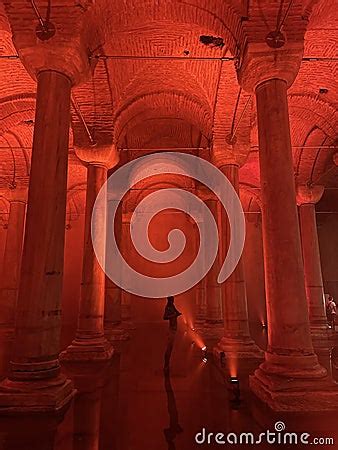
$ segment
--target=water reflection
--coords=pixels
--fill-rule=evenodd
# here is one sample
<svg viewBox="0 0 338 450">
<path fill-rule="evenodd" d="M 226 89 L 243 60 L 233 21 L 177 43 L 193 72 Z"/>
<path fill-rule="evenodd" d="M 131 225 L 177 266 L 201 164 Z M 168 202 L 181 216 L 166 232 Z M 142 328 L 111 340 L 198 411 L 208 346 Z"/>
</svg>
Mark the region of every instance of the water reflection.
<svg viewBox="0 0 338 450">
<path fill-rule="evenodd" d="M 284 421 L 287 431 L 297 430 L 309 433 L 313 436 L 323 436 L 334 437 L 338 441 L 335 412 L 301 414 L 273 412 L 252 395 L 248 385 L 249 374 L 253 373 L 260 361 L 239 360 L 238 365 L 238 377 L 241 395 L 241 403 L 236 402 L 236 394 L 228 389 L 230 373 L 226 362 L 221 369 L 209 358 L 206 364 L 202 363 L 202 355 L 198 346 L 191 346 L 191 338 L 179 330 L 168 330 L 162 323 L 150 326 L 146 324 L 139 326 L 132 341 L 124 343 L 120 361 L 119 355 L 115 355 L 111 363 L 101 368 L 95 364 L 77 365 L 67 368 L 69 377 L 73 379 L 78 392 L 68 411 L 55 417 L 43 415 L 17 418 L 0 418 L 0 450 L 177 450 L 198 448 L 195 444 L 195 434 L 204 428 L 209 432 L 252 432 L 256 435 L 267 430 L 273 431 L 276 421 Z M 320 355 L 321 362 L 330 370 L 330 353 Z M 265 449 L 276 448 L 272 445 L 262 444 L 259 448 Z"/>
<path fill-rule="evenodd" d="M 0 426 L 0 446 L 1 450 L 54 450 L 55 439 L 58 426 L 63 418 L 63 414 L 53 416 L 38 414 L 30 416 L 10 417 L 2 418 Z"/>
<path fill-rule="evenodd" d="M 168 450 L 176 450 L 175 442 L 174 442 L 177 435 L 183 431 L 183 430 L 179 423 L 178 413 L 177 409 L 175 396 L 174 392 L 172 388 L 170 376 L 170 360 L 172 353 L 175 341 L 176 334 L 176 330 L 169 328 L 168 341 L 164 357 L 164 384 L 167 396 L 167 406 L 169 417 L 169 427 L 164 429 L 163 432 L 168 446 Z"/>
<path fill-rule="evenodd" d="M 78 390 L 74 400 L 73 413 L 73 450 L 98 450 L 102 448 L 101 441 L 104 435 L 101 431 L 102 425 L 105 422 L 102 416 L 110 415 L 105 402 L 105 408 L 102 407 L 103 390 L 106 396 L 109 395 L 109 403 L 115 405 L 114 398 L 110 397 L 113 378 L 112 373 L 116 363 L 116 357 L 108 363 L 68 364 L 65 368 L 67 375 L 72 378 L 75 388 Z M 104 431 L 109 433 L 110 438 L 114 438 L 114 431 L 111 426 L 108 431 L 106 428 Z M 113 450 L 106 440 L 106 448 Z"/>
</svg>

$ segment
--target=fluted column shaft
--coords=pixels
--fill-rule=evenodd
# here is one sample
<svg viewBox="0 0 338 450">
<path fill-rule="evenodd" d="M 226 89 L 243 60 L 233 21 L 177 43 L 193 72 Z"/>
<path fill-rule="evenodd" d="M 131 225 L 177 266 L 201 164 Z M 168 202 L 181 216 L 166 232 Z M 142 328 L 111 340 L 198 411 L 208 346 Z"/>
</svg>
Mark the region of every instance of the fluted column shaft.
<svg viewBox="0 0 338 450">
<path fill-rule="evenodd" d="M 300 239 L 296 205 L 296 197 L 293 170 L 287 100 L 287 89 L 286 84 L 283 80 L 273 79 L 258 86 L 256 90 L 260 152 L 263 233 L 268 322 L 269 326 L 269 346 L 268 353 L 287 354 L 300 352 L 300 348 L 310 354 L 313 352 L 310 334 L 304 283 L 304 274 L 302 262 Z"/>
<path fill-rule="evenodd" d="M 125 340 L 129 338 L 129 335 L 121 325 L 122 321 L 122 289 L 117 285 L 106 275 L 105 282 L 105 303 L 104 326 L 105 334 L 109 340 Z M 111 213 L 114 209 L 112 203 L 117 200 L 108 200 L 107 223 L 106 255 L 110 250 L 110 239 L 115 239 L 119 248 L 120 248 L 122 239 L 122 204 L 116 207 L 115 221 Z M 114 271 L 120 271 L 121 267 L 114 267 Z M 115 236 L 112 235 L 114 232 Z"/>
<path fill-rule="evenodd" d="M 212 266 L 207 275 L 207 283 L 206 306 L 206 325 L 213 325 L 222 323 L 222 308 L 221 287 L 217 280 L 220 268 L 219 263 L 219 256 L 218 254 Z M 217 199 L 208 199 L 204 201 L 208 207 L 213 215 L 217 224 L 218 220 Z"/>
<path fill-rule="evenodd" d="M 79 308 L 78 322 L 75 339 L 65 352 L 61 353 L 62 360 L 96 360 L 109 359 L 113 352 L 113 348 L 106 339 L 104 335 L 105 279 L 105 274 L 96 257 L 93 245 L 91 231 L 93 210 L 96 199 L 101 189 L 107 189 L 104 186 L 107 179 L 107 166 L 92 162 L 88 164 L 87 173 L 87 184 L 85 218 L 84 247 L 83 258 L 81 292 Z M 100 236 L 102 236 L 102 246 L 105 247 L 106 233 L 106 210 L 101 210 L 100 213 L 95 215 L 95 226 L 96 230 L 100 230 Z M 82 150 L 87 155 L 89 152 Z M 82 153 L 77 152 L 81 157 Z"/>
<path fill-rule="evenodd" d="M 62 284 L 64 249 L 67 179 L 68 147 L 70 115 L 70 102 L 71 80 L 61 73 L 47 70 L 38 74 L 37 98 L 27 212 L 16 320 L 14 353 L 11 363 L 11 379 L 32 379 L 56 376 L 59 371 L 59 338 L 61 322 L 61 311 L 60 307 Z"/>
<path fill-rule="evenodd" d="M 238 357 L 261 357 L 262 353 L 251 338 L 249 330 L 246 289 L 243 261 L 241 258 L 233 272 L 227 280 L 222 285 L 223 312 L 224 324 L 224 334 L 216 349 L 228 353 L 233 353 Z M 221 216 L 222 228 L 220 244 L 221 244 L 221 249 L 222 261 L 226 256 L 230 242 L 231 236 L 229 222 L 225 212 L 222 207 Z M 236 192 L 239 196 L 239 166 L 236 164 L 225 164 L 220 167 L 220 169 L 230 182 Z"/>
<path fill-rule="evenodd" d="M 10 202 L 8 225 L 6 239 L 0 288 L 0 326 L 10 330 L 14 328 L 16 302 L 18 291 L 20 275 L 20 269 L 21 261 L 25 219 L 26 204 L 26 200 L 22 199 L 21 200 L 15 199 Z"/>
<path fill-rule="evenodd" d="M 84 253 L 83 262 L 81 292 L 81 297 L 79 311 L 78 326 L 76 334 L 77 338 L 82 339 L 103 338 L 103 331 L 104 301 L 105 275 L 95 255 L 91 235 L 91 222 L 92 214 L 96 198 L 107 179 L 107 168 L 89 164 L 87 171 L 87 185 L 85 219 Z M 105 218 L 103 216 L 101 225 L 103 234 L 105 234 L 106 227 L 104 222 Z"/>
<path fill-rule="evenodd" d="M 322 275 L 321 267 L 319 246 L 316 221 L 315 208 L 315 203 L 301 203 L 299 206 L 299 217 L 301 234 L 303 261 L 304 266 L 305 282 L 306 295 L 308 303 L 310 320 L 311 332 L 316 333 L 320 329 L 327 331 L 327 321 L 325 307 L 325 302 Z"/>
</svg>

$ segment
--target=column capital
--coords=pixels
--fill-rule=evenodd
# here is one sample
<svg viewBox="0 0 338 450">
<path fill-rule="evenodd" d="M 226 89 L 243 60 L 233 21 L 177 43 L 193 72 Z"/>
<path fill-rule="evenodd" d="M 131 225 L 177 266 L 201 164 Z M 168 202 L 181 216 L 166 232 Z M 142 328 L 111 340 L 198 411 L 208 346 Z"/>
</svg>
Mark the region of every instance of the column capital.
<svg viewBox="0 0 338 450">
<path fill-rule="evenodd" d="M 90 76 L 91 70 L 88 57 L 84 48 L 76 47 L 71 45 L 66 45 L 61 48 L 56 48 L 52 46 L 49 48 L 42 48 L 38 45 L 33 47 L 18 49 L 18 53 L 22 62 L 26 69 L 33 79 L 36 79 L 40 72 L 49 71 L 59 72 L 69 78 L 73 86 L 76 85 L 86 80 Z"/>
<path fill-rule="evenodd" d="M 217 199 L 216 195 L 204 186 L 202 186 L 197 189 L 196 188 L 196 193 L 199 199 L 200 199 L 205 202 L 205 201 L 209 201 L 211 200 L 216 201 Z"/>
<path fill-rule="evenodd" d="M 11 28 L 14 45 L 23 64 L 34 80 L 40 72 L 49 70 L 62 73 L 70 79 L 73 86 L 89 78 L 92 65 L 89 58 L 90 48 L 98 48 L 100 38 L 97 32 L 89 22 L 90 5 L 79 8 L 76 2 L 66 8 L 59 8 L 51 4 L 51 18 L 43 20 L 43 25 L 37 20 L 34 10 L 30 2 L 23 3 L 18 0 L 5 0 L 4 5 Z M 42 15 L 45 16 L 45 7 L 39 2 L 38 8 Z"/>
<path fill-rule="evenodd" d="M 220 169 L 227 165 L 234 165 L 240 167 L 244 165 L 247 159 L 248 155 L 250 151 L 250 145 L 245 146 L 243 145 L 238 146 L 229 144 L 226 144 L 222 147 L 216 146 L 218 147 L 213 146 L 211 150 L 211 161 L 216 167 Z"/>
<path fill-rule="evenodd" d="M 112 168 L 118 164 L 119 160 L 119 154 L 115 145 L 114 144 L 106 145 L 98 145 L 100 144 L 86 147 L 76 146 L 74 147 L 76 155 L 84 165 L 88 166 L 90 165 L 102 167 L 106 168 L 107 170 Z"/>
<path fill-rule="evenodd" d="M 286 81 L 288 88 L 292 85 L 298 73 L 301 64 L 303 53 L 303 42 L 297 42 L 286 43 L 282 48 L 276 49 L 269 48 L 265 42 L 257 43 L 248 43 L 245 50 L 241 64 L 237 72 L 240 85 L 248 92 L 255 93 L 257 86 L 271 79 L 280 79 Z"/>
<path fill-rule="evenodd" d="M 299 185 L 298 187 L 297 185 L 296 195 L 297 205 L 299 206 L 305 204 L 315 204 L 319 202 L 323 194 L 324 190 L 324 186 L 318 185 L 311 186 L 303 185 Z"/>
</svg>

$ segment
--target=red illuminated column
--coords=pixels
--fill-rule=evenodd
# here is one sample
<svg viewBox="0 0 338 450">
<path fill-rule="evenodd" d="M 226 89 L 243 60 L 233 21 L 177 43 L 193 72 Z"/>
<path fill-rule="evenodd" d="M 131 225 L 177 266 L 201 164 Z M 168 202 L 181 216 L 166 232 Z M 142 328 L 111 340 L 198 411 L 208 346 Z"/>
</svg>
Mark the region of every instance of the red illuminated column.
<svg viewBox="0 0 338 450">
<path fill-rule="evenodd" d="M 76 372 L 76 367 L 71 374 L 74 381 L 75 387 L 77 390 L 77 394 L 74 400 L 74 435 L 78 437 L 73 442 L 73 450 L 99 450 L 100 446 L 100 432 L 102 416 L 101 411 L 102 392 L 105 382 L 104 373 L 101 369 L 94 373 L 86 372 L 85 374 Z"/>
<path fill-rule="evenodd" d="M 64 360 L 77 360 L 90 361 L 110 359 L 114 349 L 104 336 L 104 314 L 105 292 L 105 274 L 96 257 L 92 242 L 91 229 L 93 208 L 101 188 L 106 189 L 104 185 L 107 180 L 107 170 L 115 165 L 119 161 L 116 149 L 111 145 L 86 148 L 76 147 L 76 153 L 79 158 L 87 167 L 87 180 L 84 247 L 81 292 L 79 311 L 78 324 L 75 338 L 71 345 L 59 356 Z M 106 239 L 106 211 L 101 211 L 101 214 L 96 216 L 96 229 L 102 230 L 102 240 L 99 244 L 104 250 Z"/>
<path fill-rule="evenodd" d="M 206 276 L 207 279 L 206 284 L 206 311 L 205 330 L 206 334 L 215 335 L 215 337 L 222 333 L 222 326 L 223 322 L 222 317 L 222 308 L 221 285 L 217 281 L 220 269 L 219 260 L 219 256 L 218 254 L 211 268 Z M 218 200 L 214 199 L 206 199 L 205 202 L 212 214 L 217 224 L 218 224 L 218 211 L 217 204 Z"/>
<path fill-rule="evenodd" d="M 20 268 L 22 252 L 27 196 L 27 189 L 15 189 L 8 192 L 7 198 L 10 203 L 8 223 L 2 273 L 1 275 L 0 294 L 0 327 L 6 329 L 11 333 L 14 329 L 15 315 L 15 310 L 19 284 Z"/>
<path fill-rule="evenodd" d="M 301 244 L 297 211 L 287 100 L 287 82 L 279 77 L 259 82 L 255 89 L 256 96 L 259 139 L 259 151 L 261 186 L 265 277 L 268 326 L 268 345 L 264 361 L 250 379 L 251 390 L 274 409 L 327 409 L 329 397 L 332 405 L 338 401 L 338 392 L 329 378 L 325 369 L 319 365 L 317 357 L 314 353 L 311 339 L 309 318 L 305 288 Z"/>
<path fill-rule="evenodd" d="M 44 70 L 37 74 L 37 98 L 26 221 L 18 296 L 17 301 L 14 349 L 10 364 L 11 368 L 9 378 L 2 382 L 0 388 L 0 408 L 4 411 L 56 410 L 68 402 L 74 393 L 72 383 L 60 374 L 59 356 L 59 340 L 61 321 L 61 311 L 60 306 L 62 285 L 67 183 L 68 144 L 69 136 L 71 79 L 62 73 L 51 70 Z"/>
<path fill-rule="evenodd" d="M 253 358 L 262 357 L 263 353 L 257 346 L 251 338 L 249 330 L 246 289 L 243 262 L 242 257 L 233 272 L 227 280 L 221 285 L 222 291 L 224 326 L 224 335 L 215 349 L 216 354 L 222 352 L 241 358 Z M 239 197 L 239 165 L 235 162 L 222 164 L 221 160 L 216 158 L 216 164 L 230 182 Z M 221 240 L 220 245 L 221 249 L 222 261 L 225 259 L 230 241 L 230 232 L 229 223 L 223 207 L 221 213 Z"/>
<path fill-rule="evenodd" d="M 121 312 L 122 324 L 124 329 L 131 330 L 136 329 L 132 318 L 131 304 L 132 298 L 132 294 L 128 292 L 123 290 L 121 293 Z M 122 235 L 121 252 L 124 258 L 124 259 L 128 261 L 128 254 L 130 254 L 130 214 L 126 213 L 122 215 Z M 127 275 L 123 274 L 121 275 L 124 277 Z"/>
<path fill-rule="evenodd" d="M 205 257 L 203 252 L 205 248 L 202 246 L 200 250 L 201 254 L 201 264 L 198 266 L 201 270 L 200 280 L 195 289 L 195 300 L 196 310 L 194 323 L 196 327 L 200 327 L 204 325 L 206 316 L 206 296 L 207 280 L 206 276 L 202 276 L 202 272 L 204 268 L 204 259 Z M 195 254 L 197 255 L 199 248 L 200 242 L 199 235 L 199 227 L 203 226 L 203 222 L 200 222 L 198 227 L 196 223 L 194 227 L 194 232 L 196 237 L 194 241 L 195 242 L 194 249 Z"/>
<path fill-rule="evenodd" d="M 321 266 L 319 246 L 316 221 L 315 209 L 315 205 L 321 198 L 324 191 L 324 186 L 298 186 L 297 191 L 297 203 L 299 207 L 299 216 L 302 246 L 306 294 L 309 310 L 311 333 L 314 340 L 328 338 L 328 332 L 323 284 Z"/>
<path fill-rule="evenodd" d="M 207 282 L 207 278 L 203 277 L 201 281 L 197 284 L 196 289 L 196 317 L 195 321 L 196 325 L 200 325 L 205 323 L 206 317 L 206 296 Z"/>
<path fill-rule="evenodd" d="M 122 326 L 122 289 L 114 283 L 108 276 L 106 276 L 105 283 L 105 300 L 104 323 L 104 329 L 106 337 L 110 340 L 127 340 L 130 336 Z M 107 240 L 106 255 L 108 255 L 109 250 L 109 238 L 108 233 L 115 233 L 115 237 L 118 247 L 121 248 L 122 232 L 122 205 L 116 208 L 116 212 L 115 221 L 112 216 L 112 203 L 116 201 L 113 199 L 108 199 L 108 206 L 107 217 L 108 221 L 107 232 Z M 115 267 L 116 271 L 120 270 L 120 267 Z"/>
</svg>

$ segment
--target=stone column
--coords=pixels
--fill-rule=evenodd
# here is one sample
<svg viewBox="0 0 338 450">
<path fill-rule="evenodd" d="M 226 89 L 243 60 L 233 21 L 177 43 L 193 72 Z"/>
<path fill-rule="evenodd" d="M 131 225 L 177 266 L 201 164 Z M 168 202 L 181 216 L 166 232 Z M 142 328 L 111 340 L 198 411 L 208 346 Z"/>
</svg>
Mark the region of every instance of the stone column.
<svg viewBox="0 0 338 450">
<path fill-rule="evenodd" d="M 104 335 L 104 310 L 105 288 L 105 274 L 96 257 L 92 243 L 91 230 L 93 208 L 98 195 L 107 180 L 107 170 L 118 163 L 118 155 L 114 146 L 95 146 L 90 148 L 76 147 L 76 153 L 78 157 L 87 167 L 87 180 L 84 245 L 81 292 L 77 330 L 75 339 L 72 343 L 59 357 L 63 360 L 90 361 L 110 359 L 113 353 L 113 348 Z M 104 250 L 106 238 L 106 211 L 102 211 L 101 215 L 96 217 L 96 228 L 102 230 L 102 246 Z"/>
<path fill-rule="evenodd" d="M 59 409 L 68 402 L 73 395 L 73 387 L 71 382 L 61 375 L 58 357 L 61 320 L 60 306 L 62 285 L 65 225 L 67 181 L 68 145 L 69 136 L 71 79 L 62 73 L 51 70 L 44 70 L 37 74 L 37 94 L 36 109 L 26 222 L 16 316 L 14 349 L 10 364 L 11 368 L 9 377 L 0 384 L 0 410 L 17 412 L 36 410 L 46 411 Z"/>
<path fill-rule="evenodd" d="M 337 408 L 338 391 L 324 368 L 320 366 L 312 345 L 304 279 L 304 274 L 296 200 L 287 98 L 287 89 L 294 79 L 301 60 L 301 44 L 299 49 L 295 46 L 285 49 L 274 58 L 274 50 L 262 52 L 262 48 L 257 43 L 257 47 L 249 48 L 241 67 L 240 80 L 245 89 L 253 89 L 256 95 L 259 142 L 259 153 L 262 205 L 262 214 L 268 330 L 268 343 L 265 360 L 250 378 L 250 386 L 255 394 L 275 410 L 316 410 Z"/>
<path fill-rule="evenodd" d="M 222 317 L 222 308 L 221 285 L 218 283 L 217 278 L 220 270 L 219 259 L 219 253 L 217 256 L 211 268 L 206 276 L 206 318 L 204 326 L 205 330 L 205 334 L 209 337 L 219 337 L 222 333 L 222 326 L 223 322 Z M 213 215 L 216 222 L 219 226 L 218 216 L 217 199 L 206 199 L 205 202 Z"/>
<path fill-rule="evenodd" d="M 207 282 L 206 284 L 207 279 L 206 276 L 202 278 L 202 280 L 197 284 L 196 289 L 196 316 L 195 323 L 197 327 L 202 325 L 205 323 L 206 317 L 206 298 Z"/>
<path fill-rule="evenodd" d="M 202 328 L 205 322 L 206 316 L 206 298 L 207 278 L 205 275 L 199 282 L 196 286 L 195 297 L 195 305 L 196 311 L 194 324 L 195 328 L 200 329 Z M 203 222 L 200 222 L 198 227 L 196 222 L 194 226 L 194 230 L 196 237 L 195 241 L 194 250 L 195 254 L 197 255 L 199 244 L 198 234 L 199 234 L 199 227 L 204 227 L 203 226 Z M 204 261 L 203 246 L 200 251 L 201 251 L 201 263 L 200 268 L 202 273 L 204 266 L 203 268 Z"/>
<path fill-rule="evenodd" d="M 123 328 L 127 330 L 132 330 L 136 329 L 135 325 L 132 319 L 131 303 L 132 299 L 132 294 L 126 291 L 121 291 L 121 315 Z M 130 226 L 130 213 L 122 213 L 122 239 L 123 239 L 121 251 L 125 259 L 130 250 L 129 246 L 130 244 L 129 232 Z M 122 276 L 126 276 L 123 273 Z"/>
<path fill-rule="evenodd" d="M 311 333 L 314 341 L 320 343 L 323 339 L 328 338 L 328 330 L 325 306 L 325 301 L 322 276 L 319 246 L 316 221 L 315 209 L 315 205 L 321 198 L 324 191 L 324 186 L 298 186 L 297 191 L 297 203 L 299 207 L 299 215 L 302 249 L 305 279 L 305 286 L 309 312 Z"/>
<path fill-rule="evenodd" d="M 130 337 L 122 325 L 122 304 L 121 306 L 122 298 L 122 289 L 118 286 L 106 275 L 105 284 L 105 302 L 104 325 L 105 336 L 112 341 L 126 340 Z M 114 224 L 112 217 L 110 221 L 110 215 L 111 211 L 110 204 L 115 199 L 108 199 L 108 207 L 107 216 L 108 220 L 107 235 L 107 248 L 106 253 L 109 252 L 109 238 L 108 233 L 115 233 L 115 238 L 118 245 L 120 247 L 122 239 L 122 204 L 117 209 Z M 109 228 L 113 223 L 114 229 Z M 115 270 L 120 270 L 120 268 L 116 266 Z"/>
<path fill-rule="evenodd" d="M 15 314 L 15 310 L 18 291 L 24 230 L 27 195 L 27 189 L 15 189 L 9 191 L 6 196 L 10 203 L 8 224 L 5 247 L 4 253 L 3 268 L 1 276 L 0 293 L 0 328 L 8 330 L 10 334 L 14 331 Z"/>
<path fill-rule="evenodd" d="M 218 344 L 215 348 L 215 353 L 218 354 L 223 351 L 226 355 L 238 358 L 260 358 L 264 355 L 251 338 L 249 330 L 246 289 L 243 261 L 241 258 L 232 274 L 221 286 L 222 292 L 224 327 L 224 335 Z M 239 162 L 235 160 L 229 161 L 213 155 L 214 162 L 231 183 L 239 197 Z M 221 220 L 222 230 L 220 243 L 221 248 L 222 262 L 225 259 L 230 241 L 230 231 L 228 219 L 226 213 L 222 207 L 221 216 Z"/>
</svg>

